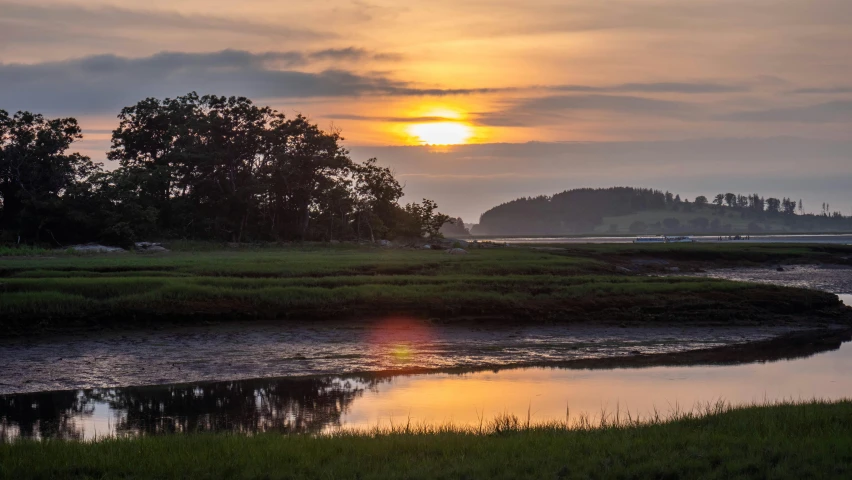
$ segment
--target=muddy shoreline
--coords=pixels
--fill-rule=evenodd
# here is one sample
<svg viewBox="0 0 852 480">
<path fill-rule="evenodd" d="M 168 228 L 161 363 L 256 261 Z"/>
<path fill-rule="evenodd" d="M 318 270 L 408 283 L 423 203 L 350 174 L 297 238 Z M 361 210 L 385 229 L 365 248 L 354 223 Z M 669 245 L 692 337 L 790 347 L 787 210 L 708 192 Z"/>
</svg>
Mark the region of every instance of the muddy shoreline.
<svg viewBox="0 0 852 480">
<path fill-rule="evenodd" d="M 5 367 L 0 375 L 0 394 L 77 389 L 185 383 L 262 378 L 361 374 L 389 375 L 435 371 L 456 371 L 537 366 L 567 366 L 579 368 L 612 368 L 624 365 L 646 366 L 666 364 L 653 362 L 720 362 L 733 355 L 759 354 L 753 361 L 781 358 L 785 351 L 799 355 L 798 344 L 804 342 L 805 353 L 842 337 L 849 325 L 804 323 L 768 326 L 700 326 L 664 325 L 629 327 L 610 324 L 538 325 L 508 327 L 445 325 L 401 321 L 354 324 L 344 322 L 328 323 L 309 327 L 269 322 L 257 322 L 139 332 L 119 332 L 88 336 L 63 336 L 46 339 L 19 339 L 0 342 L 0 357 Z M 742 349 L 736 345 L 761 345 L 767 341 L 766 348 Z"/>
</svg>

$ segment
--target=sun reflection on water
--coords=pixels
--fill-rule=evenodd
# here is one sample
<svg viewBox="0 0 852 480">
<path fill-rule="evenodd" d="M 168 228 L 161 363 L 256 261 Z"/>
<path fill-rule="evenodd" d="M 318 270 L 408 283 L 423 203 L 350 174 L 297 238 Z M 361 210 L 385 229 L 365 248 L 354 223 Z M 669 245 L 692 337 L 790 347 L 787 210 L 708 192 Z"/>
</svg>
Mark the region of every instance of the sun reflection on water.
<svg viewBox="0 0 852 480">
<path fill-rule="evenodd" d="M 408 363 L 414 360 L 420 345 L 428 344 L 434 339 L 435 335 L 429 325 L 424 322 L 409 318 L 401 317 L 391 317 L 379 322 L 373 326 L 369 336 L 369 344 L 378 354 L 387 358 L 394 364 Z"/>
</svg>

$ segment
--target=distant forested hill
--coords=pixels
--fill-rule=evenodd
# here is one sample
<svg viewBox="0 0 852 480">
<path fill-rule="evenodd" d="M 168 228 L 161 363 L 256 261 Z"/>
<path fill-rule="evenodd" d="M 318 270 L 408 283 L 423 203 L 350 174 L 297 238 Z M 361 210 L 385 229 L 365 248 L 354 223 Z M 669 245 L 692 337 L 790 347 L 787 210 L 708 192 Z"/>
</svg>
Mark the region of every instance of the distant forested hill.
<svg viewBox="0 0 852 480">
<path fill-rule="evenodd" d="M 678 233 L 694 233 L 816 231 L 852 231 L 852 218 L 830 211 L 830 206 L 823 204 L 821 214 L 805 214 L 801 200 L 765 198 L 757 194 L 743 195 L 730 193 L 718 194 L 711 200 L 702 195 L 690 201 L 670 192 L 656 190 L 624 187 L 601 189 L 585 188 L 565 191 L 554 195 L 520 198 L 490 209 L 481 216 L 480 223 L 471 230 L 473 235 L 560 235 L 594 233 L 649 234 Z"/>
</svg>

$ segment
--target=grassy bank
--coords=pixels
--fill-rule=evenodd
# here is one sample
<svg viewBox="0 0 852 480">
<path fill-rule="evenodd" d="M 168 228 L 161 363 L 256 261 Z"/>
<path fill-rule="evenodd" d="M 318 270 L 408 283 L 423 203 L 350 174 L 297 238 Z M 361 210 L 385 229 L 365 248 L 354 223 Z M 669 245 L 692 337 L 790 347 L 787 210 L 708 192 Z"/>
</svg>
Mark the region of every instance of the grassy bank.
<svg viewBox="0 0 852 480">
<path fill-rule="evenodd" d="M 611 415 L 604 427 L 567 429 L 563 423 L 527 428 L 522 420 L 506 416 L 469 431 L 447 428 L 398 428 L 396 432 L 350 433 L 328 437 L 261 435 L 247 437 L 236 435 L 181 435 L 103 440 L 93 443 L 53 441 L 0 444 L 0 479 L 167 479 L 190 478 L 217 479 L 279 479 L 310 478 L 361 479 L 388 478 L 431 479 L 436 478 L 459 479 L 577 478 L 754 479 L 849 478 L 852 474 L 852 401 L 833 403 L 815 403 L 723 409 L 704 415 L 685 414 L 671 421 L 656 421 L 642 427 L 622 417 L 617 423 Z"/>
<path fill-rule="evenodd" d="M 266 248 L 206 251 L 179 251 L 158 255 L 129 254 L 10 257 L 0 259 L 0 331 L 4 335 L 103 325 L 117 327 L 207 320 L 364 318 L 400 314 L 441 322 L 465 319 L 521 321 L 702 322 L 771 322 L 797 321 L 803 315 L 825 321 L 842 321 L 842 308 L 835 296 L 807 290 L 697 278 L 647 276 L 648 271 L 664 270 L 670 266 L 737 262 L 753 264 L 792 259 L 799 261 L 842 261 L 847 251 L 801 246 L 744 247 L 733 245 L 640 246 L 605 245 L 548 250 L 525 248 L 474 249 L 467 255 L 453 256 L 438 251 L 392 250 L 350 246 Z M 630 262 L 651 258 L 652 264 Z"/>
</svg>

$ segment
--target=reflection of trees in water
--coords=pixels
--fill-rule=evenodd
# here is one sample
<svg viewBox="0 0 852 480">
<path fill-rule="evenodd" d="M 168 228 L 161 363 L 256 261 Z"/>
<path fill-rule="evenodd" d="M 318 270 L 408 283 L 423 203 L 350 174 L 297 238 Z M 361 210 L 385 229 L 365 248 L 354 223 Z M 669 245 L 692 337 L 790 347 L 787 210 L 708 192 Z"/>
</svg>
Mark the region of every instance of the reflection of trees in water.
<svg viewBox="0 0 852 480">
<path fill-rule="evenodd" d="M 83 392 L 75 391 L 65 391 L 47 393 L 0 396 L 0 442 L 17 436 L 42 438 L 53 437 L 58 437 L 70 439 L 82 439 L 82 432 L 77 424 L 77 418 L 93 413 L 94 403 Z"/>
<path fill-rule="evenodd" d="M 313 432 L 340 425 L 341 417 L 368 386 L 356 380 L 324 378 L 291 380 L 258 380 L 223 382 L 193 385 L 124 388 L 14 395 L 0 398 L 0 438 L 15 436 L 16 430 L 23 436 L 55 437 L 80 439 L 83 432 L 76 420 L 92 414 L 95 404 L 108 406 L 113 416 L 112 424 L 116 434 L 228 431 L 249 433 L 267 431 L 294 432 Z"/>
</svg>

